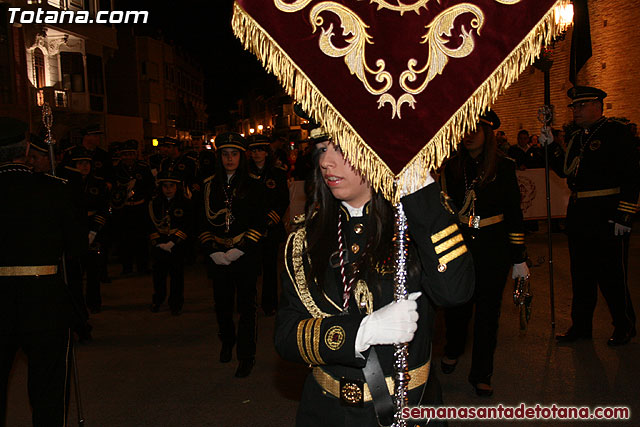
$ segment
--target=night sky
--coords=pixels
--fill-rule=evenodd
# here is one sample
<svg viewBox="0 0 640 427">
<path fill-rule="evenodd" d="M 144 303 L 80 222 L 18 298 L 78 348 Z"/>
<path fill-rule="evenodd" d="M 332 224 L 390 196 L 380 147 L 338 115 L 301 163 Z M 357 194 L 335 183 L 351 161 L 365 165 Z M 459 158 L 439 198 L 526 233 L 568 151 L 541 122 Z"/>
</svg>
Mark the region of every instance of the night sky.
<svg viewBox="0 0 640 427">
<path fill-rule="evenodd" d="M 272 95 L 280 88 L 275 78 L 265 72 L 256 58 L 244 49 L 232 33 L 231 20 L 233 0 L 190 0 L 174 2 L 143 0 L 123 0 L 115 4 L 115 10 L 149 10 L 149 24 L 139 25 L 136 30 L 138 34 L 161 35 L 167 41 L 172 41 L 183 48 L 199 61 L 203 67 L 205 75 L 205 100 L 208 105 L 207 111 L 210 117 L 210 126 L 227 123 L 230 118 L 228 111 L 234 108 L 236 100 L 249 94 L 252 90 L 257 94 Z"/>
</svg>

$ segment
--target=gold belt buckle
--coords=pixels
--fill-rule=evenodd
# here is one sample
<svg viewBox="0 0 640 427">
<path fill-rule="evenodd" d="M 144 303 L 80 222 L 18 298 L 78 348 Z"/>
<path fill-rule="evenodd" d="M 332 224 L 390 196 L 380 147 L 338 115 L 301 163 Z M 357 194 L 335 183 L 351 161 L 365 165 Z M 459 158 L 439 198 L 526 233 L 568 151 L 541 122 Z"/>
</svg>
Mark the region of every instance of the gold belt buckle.
<svg viewBox="0 0 640 427">
<path fill-rule="evenodd" d="M 233 247 L 233 238 L 225 238 L 225 245 L 228 249 L 229 248 Z"/>
<path fill-rule="evenodd" d="M 340 397 L 341 403 L 345 406 L 358 407 L 362 407 L 364 402 L 364 381 L 360 380 L 353 380 L 342 377 L 340 380 Z"/>
</svg>

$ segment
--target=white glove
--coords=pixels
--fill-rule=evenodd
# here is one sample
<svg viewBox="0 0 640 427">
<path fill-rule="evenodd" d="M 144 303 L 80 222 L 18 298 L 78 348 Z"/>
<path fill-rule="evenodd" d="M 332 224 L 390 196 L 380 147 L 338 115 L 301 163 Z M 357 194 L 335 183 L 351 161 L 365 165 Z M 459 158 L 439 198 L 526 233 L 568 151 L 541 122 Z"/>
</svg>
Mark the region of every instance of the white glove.
<svg viewBox="0 0 640 427">
<path fill-rule="evenodd" d="M 360 353 L 364 352 L 372 345 L 381 345 L 406 343 L 411 341 L 417 328 L 417 322 L 419 317 L 416 300 L 420 297 L 421 292 L 410 293 L 407 300 L 395 301 L 364 317 L 357 332 L 355 344 L 355 350 Z"/>
<path fill-rule="evenodd" d="M 232 248 L 225 253 L 227 259 L 231 262 L 233 262 L 240 258 L 244 253 L 244 252 L 238 249 L 234 248 Z"/>
<path fill-rule="evenodd" d="M 215 264 L 220 265 L 230 265 L 231 261 L 227 259 L 226 254 L 223 252 L 216 252 L 211 254 L 210 255 L 211 260 L 212 259 Z"/>
<path fill-rule="evenodd" d="M 543 146 L 550 144 L 554 141 L 553 135 L 550 128 L 545 126 L 544 125 L 541 129 L 541 133 L 538 137 L 538 141 L 542 147 Z"/>
<path fill-rule="evenodd" d="M 615 223 L 614 226 L 614 232 L 615 236 L 621 236 L 625 234 L 625 233 L 629 233 L 631 232 L 631 228 L 618 223 Z"/>
<path fill-rule="evenodd" d="M 429 185 L 435 181 L 430 172 L 428 172 L 426 177 L 424 181 L 417 183 L 415 182 L 411 183 L 406 181 L 401 190 L 401 198 L 414 193 Z"/>
<path fill-rule="evenodd" d="M 175 243 L 171 241 L 170 242 L 157 244 L 156 246 L 161 249 L 168 252 L 171 252 L 172 249 L 175 245 Z"/>
<path fill-rule="evenodd" d="M 526 262 L 521 262 L 523 263 L 515 264 L 513 265 L 512 274 L 512 279 L 521 278 L 527 278 L 530 276 L 530 272 Z"/>
<path fill-rule="evenodd" d="M 90 231 L 88 234 L 88 241 L 90 247 L 93 243 L 96 237 L 97 233 L 94 231 Z"/>
</svg>

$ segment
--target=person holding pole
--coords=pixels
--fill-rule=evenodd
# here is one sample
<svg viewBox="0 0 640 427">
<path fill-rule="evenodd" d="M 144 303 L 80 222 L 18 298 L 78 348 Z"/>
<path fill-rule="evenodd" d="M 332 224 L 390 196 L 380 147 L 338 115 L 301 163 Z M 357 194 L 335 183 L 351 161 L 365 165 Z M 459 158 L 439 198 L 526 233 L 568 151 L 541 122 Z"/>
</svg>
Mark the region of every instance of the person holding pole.
<svg viewBox="0 0 640 427">
<path fill-rule="evenodd" d="M 394 411 L 393 397 L 394 345 L 409 342 L 408 365 L 410 378 L 408 399 L 409 405 L 441 403 L 439 385 L 430 376 L 431 340 L 436 305 L 454 305 L 466 302 L 473 293 L 473 270 L 471 257 L 453 217 L 441 203 L 439 187 L 430 176 L 415 190 L 404 189 L 402 201 L 407 215 L 410 238 L 406 284 L 409 299 L 394 302 L 394 214 L 392 205 L 359 174 L 343 156 L 339 142 L 331 139 L 319 126 L 311 131 L 310 143 L 314 148 L 313 190 L 304 219 L 298 219 L 298 229 L 290 234 L 285 249 L 286 272 L 282 280 L 282 294 L 276 319 L 275 347 L 284 359 L 313 366 L 313 370 L 306 380 L 298 412 L 296 426 L 356 425 L 369 426 L 388 425 Z"/>
<path fill-rule="evenodd" d="M 8 379 L 16 353 L 21 348 L 27 357 L 29 377 L 29 398 L 32 409 L 33 424 L 39 426 L 61 426 L 66 424 L 66 414 L 69 364 L 71 344 L 72 301 L 59 264 L 64 254 L 79 257 L 87 251 L 88 241 L 69 189 L 64 180 L 44 174 L 37 174 L 25 165 L 27 153 L 26 124 L 12 118 L 0 117 L 0 217 L 3 224 L 11 224 L 0 229 L 0 338 L 0 425 L 5 425 Z"/>
</svg>

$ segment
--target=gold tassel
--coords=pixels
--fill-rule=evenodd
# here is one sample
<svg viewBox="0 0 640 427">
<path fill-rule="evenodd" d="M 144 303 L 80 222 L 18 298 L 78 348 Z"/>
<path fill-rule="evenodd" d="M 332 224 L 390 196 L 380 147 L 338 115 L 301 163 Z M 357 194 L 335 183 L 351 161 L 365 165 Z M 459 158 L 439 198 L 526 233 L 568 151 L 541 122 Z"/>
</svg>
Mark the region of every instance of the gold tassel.
<svg viewBox="0 0 640 427">
<path fill-rule="evenodd" d="M 356 131 L 267 32 L 235 2 L 232 22 L 233 31 L 245 48 L 255 54 L 267 72 L 273 73 L 290 96 L 297 101 L 308 114 L 322 124 L 339 144 L 348 161 L 366 178 L 375 191 L 380 191 L 384 197 L 394 203 L 400 202 L 400 189 L 423 182 L 432 169 L 436 169 L 448 158 L 458 142 L 467 132 L 475 130 L 477 117 L 488 109 L 501 93 L 505 91 L 538 56 L 543 46 L 548 44 L 564 30 L 556 23 L 555 7 L 567 4 L 568 0 L 558 0 L 503 62 L 409 162 L 397 176 Z"/>
</svg>

